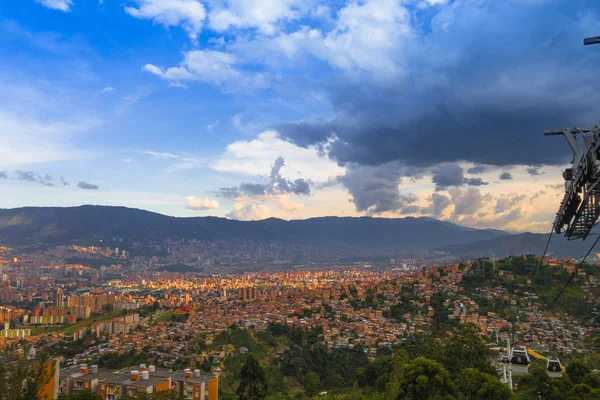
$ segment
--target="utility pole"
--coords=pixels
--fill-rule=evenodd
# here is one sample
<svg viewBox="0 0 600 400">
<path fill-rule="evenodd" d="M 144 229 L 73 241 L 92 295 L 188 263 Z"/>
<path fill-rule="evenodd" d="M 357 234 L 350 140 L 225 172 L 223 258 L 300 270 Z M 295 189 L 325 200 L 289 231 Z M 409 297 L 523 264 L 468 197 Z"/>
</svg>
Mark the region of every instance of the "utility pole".
<svg viewBox="0 0 600 400">
<path fill-rule="evenodd" d="M 511 391 L 513 391 L 512 371 L 512 361 L 511 357 L 512 357 L 511 347 L 510 338 L 507 338 L 507 343 L 509 359 L 508 379 L 508 384 Z"/>
</svg>

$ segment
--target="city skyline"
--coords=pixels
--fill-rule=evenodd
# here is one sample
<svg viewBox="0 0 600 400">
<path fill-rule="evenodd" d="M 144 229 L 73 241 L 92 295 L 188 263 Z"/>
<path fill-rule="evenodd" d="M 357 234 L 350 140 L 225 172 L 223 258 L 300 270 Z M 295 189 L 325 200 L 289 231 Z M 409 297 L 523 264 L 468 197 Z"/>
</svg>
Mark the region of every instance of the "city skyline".
<svg viewBox="0 0 600 400">
<path fill-rule="evenodd" d="M 600 7 L 592 1 L 515 0 L 506 2 L 433 0 L 413 1 L 275 1 L 268 7 L 259 1 L 134 0 L 130 1 L 28 0 L 0 6 L 0 142 L 0 171 L 1 209 L 26 206 L 121 205 L 177 216 L 218 216 L 244 220 L 272 217 L 296 219 L 330 215 L 395 217 L 428 216 L 474 227 L 548 233 L 564 189 L 561 173 L 571 154 L 563 139 L 542 137 L 542 129 L 598 123 L 595 107 L 598 85 L 592 66 L 600 60 L 598 49 L 583 49 L 582 38 L 599 33 Z"/>
</svg>

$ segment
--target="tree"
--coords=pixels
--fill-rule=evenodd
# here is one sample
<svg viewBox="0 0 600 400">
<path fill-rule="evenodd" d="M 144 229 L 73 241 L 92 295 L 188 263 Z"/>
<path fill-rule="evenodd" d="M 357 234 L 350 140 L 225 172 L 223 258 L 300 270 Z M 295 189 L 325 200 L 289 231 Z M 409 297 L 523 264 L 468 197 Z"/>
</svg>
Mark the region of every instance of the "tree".
<svg viewBox="0 0 600 400">
<path fill-rule="evenodd" d="M 49 382 L 51 378 L 52 367 L 54 361 L 38 357 L 28 357 L 30 349 L 27 347 L 20 349 L 14 346 L 8 346 L 0 354 L 0 399 L 5 400 L 34 400 L 43 399 L 42 391 L 44 386 Z"/>
<path fill-rule="evenodd" d="M 385 393 L 385 399 L 390 400 L 394 399 L 398 396 L 401 381 L 404 374 L 404 367 L 407 363 L 409 359 L 407 352 L 403 350 L 398 350 L 393 356 L 391 362 L 390 361 L 391 370 L 389 374 L 389 380 L 386 386 Z"/>
<path fill-rule="evenodd" d="M 251 354 L 242 368 L 240 376 L 240 383 L 236 392 L 239 397 L 239 400 L 263 400 L 267 395 L 267 389 L 268 389 L 264 370 L 256 358 Z"/>
<path fill-rule="evenodd" d="M 105 313 L 109 313 L 113 312 L 114 309 L 112 304 L 106 304 L 102 306 L 103 311 L 107 312 Z"/>
<path fill-rule="evenodd" d="M 509 400 L 516 399 L 516 397 L 508 387 L 508 386 L 500 382 L 500 380 L 494 377 L 488 375 L 491 379 L 484 383 L 483 384 L 476 394 L 477 396 L 473 399 L 490 400 Z"/>
<path fill-rule="evenodd" d="M 396 400 L 404 399 L 413 400 L 422 400 L 451 398 L 455 394 L 455 390 L 448 371 L 438 362 L 423 357 L 419 357 L 406 365 L 404 369 L 404 375 L 400 383 L 400 392 Z"/>
<path fill-rule="evenodd" d="M 162 391 L 149 394 L 147 393 L 139 393 L 133 397 L 129 396 L 125 396 L 122 400 L 175 400 L 179 398 L 177 395 L 176 391 L 172 390 L 166 390 Z M 101 400 L 101 397 L 98 396 L 98 400 Z M 92 398 L 95 400 L 97 397 Z"/>
<path fill-rule="evenodd" d="M 310 372 L 305 376 L 304 381 L 304 388 L 306 393 L 310 398 L 318 393 L 318 388 L 320 384 L 320 379 L 318 375 L 314 372 Z"/>
<path fill-rule="evenodd" d="M 475 400 L 506 400 L 515 398 L 508 386 L 503 384 L 495 377 L 472 368 L 461 370 L 455 381 L 456 387 L 460 388 L 461 395 L 464 399 Z"/>
<path fill-rule="evenodd" d="M 80 391 L 76 393 L 72 394 L 68 396 L 61 396 L 60 395 L 59 400 L 102 400 L 102 397 L 97 394 L 84 390 L 85 391 Z"/>
<path fill-rule="evenodd" d="M 596 400 L 600 398 L 600 390 L 596 389 L 597 390 L 593 389 L 587 385 L 583 384 L 577 384 L 567 393 L 566 400 Z"/>
<path fill-rule="evenodd" d="M 586 365 L 582 360 L 575 359 L 566 367 L 566 372 L 569 377 L 574 384 L 578 384 L 582 382 L 583 378 L 591 371 L 590 367 Z"/>
<path fill-rule="evenodd" d="M 564 399 L 564 395 L 572 386 L 568 379 L 552 379 L 547 374 L 546 368 L 542 365 L 534 363 L 529 369 L 529 373 L 523 376 L 518 379 L 518 392 L 520 396 L 524 396 L 527 398 L 536 398 L 540 396 L 545 399 L 552 400 Z"/>
<path fill-rule="evenodd" d="M 454 331 L 454 336 L 446 344 L 443 350 L 443 365 L 447 368 L 451 368 L 454 376 L 460 371 L 466 368 L 474 368 L 482 372 L 489 374 L 495 374 L 495 371 L 489 361 L 491 352 L 477 333 L 474 326 L 470 325 L 464 325 Z"/>
<path fill-rule="evenodd" d="M 600 376 L 592 372 L 591 372 L 584 376 L 583 380 L 582 378 L 582 383 L 587 385 L 594 389 L 600 389 Z"/>
</svg>

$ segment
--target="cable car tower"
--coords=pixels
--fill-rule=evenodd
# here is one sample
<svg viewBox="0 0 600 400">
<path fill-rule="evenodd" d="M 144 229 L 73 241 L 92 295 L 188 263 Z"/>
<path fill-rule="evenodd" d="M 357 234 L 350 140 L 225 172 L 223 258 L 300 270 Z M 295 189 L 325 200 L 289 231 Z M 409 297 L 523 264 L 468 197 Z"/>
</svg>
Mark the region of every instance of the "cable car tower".
<svg viewBox="0 0 600 400">
<path fill-rule="evenodd" d="M 565 180 L 565 195 L 561 203 L 554 225 L 554 231 L 559 234 L 563 232 L 569 240 L 578 239 L 585 239 L 597 222 L 600 215 L 600 126 L 588 128 L 570 128 L 558 130 L 545 130 L 543 135 L 564 135 L 574 154 L 572 165 L 562 173 Z M 581 135 L 581 140 L 578 140 L 578 135 Z"/>
<path fill-rule="evenodd" d="M 574 154 L 571 167 L 566 169 L 563 174 L 565 181 L 565 194 L 556 217 L 553 229 L 555 233 L 563 233 L 569 240 L 586 239 L 592 229 L 597 223 L 600 216 L 600 125 L 593 126 L 595 127 L 558 129 L 544 131 L 544 136 L 563 135 L 566 139 Z M 584 38 L 584 45 L 600 44 L 600 37 Z"/>
</svg>

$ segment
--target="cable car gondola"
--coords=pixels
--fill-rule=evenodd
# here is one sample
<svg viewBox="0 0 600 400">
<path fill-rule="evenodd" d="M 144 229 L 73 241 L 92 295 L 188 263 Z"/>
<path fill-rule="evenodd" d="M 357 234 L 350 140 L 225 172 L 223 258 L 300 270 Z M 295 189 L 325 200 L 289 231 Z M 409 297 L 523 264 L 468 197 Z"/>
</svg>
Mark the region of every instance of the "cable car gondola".
<svg viewBox="0 0 600 400">
<path fill-rule="evenodd" d="M 511 352 L 510 358 L 510 362 L 512 365 L 512 369 L 513 375 L 520 375 L 528 373 L 528 369 L 531 362 L 528 354 L 526 349 L 513 348 Z"/>
<path fill-rule="evenodd" d="M 561 378 L 562 376 L 562 365 L 559 359 L 557 358 L 549 357 L 547 361 L 547 372 L 549 377 L 554 378 Z"/>
</svg>

